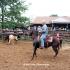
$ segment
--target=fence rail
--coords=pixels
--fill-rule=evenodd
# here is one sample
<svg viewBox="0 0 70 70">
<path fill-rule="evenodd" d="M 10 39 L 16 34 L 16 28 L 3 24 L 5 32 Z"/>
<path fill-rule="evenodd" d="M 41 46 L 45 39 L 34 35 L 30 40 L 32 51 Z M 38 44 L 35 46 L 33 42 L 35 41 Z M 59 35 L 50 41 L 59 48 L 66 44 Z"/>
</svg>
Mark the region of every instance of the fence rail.
<svg viewBox="0 0 70 70">
<path fill-rule="evenodd" d="M 55 35 L 56 33 L 60 33 L 60 36 L 65 40 L 70 41 L 70 31 L 49 31 L 49 34 L 51 34 Z M 26 31 L 3 31 L 5 32 L 0 32 L 0 39 L 2 36 L 6 36 L 10 34 L 14 34 L 19 35 L 24 37 L 26 35 L 24 34 L 28 32 Z M 21 38 L 22 38 L 22 37 L 21 36 Z"/>
<path fill-rule="evenodd" d="M 57 33 L 61 34 L 59 35 L 64 39 L 62 40 L 69 41 L 70 43 L 70 31 L 49 31 L 49 34 L 57 35 L 55 34 Z"/>
</svg>

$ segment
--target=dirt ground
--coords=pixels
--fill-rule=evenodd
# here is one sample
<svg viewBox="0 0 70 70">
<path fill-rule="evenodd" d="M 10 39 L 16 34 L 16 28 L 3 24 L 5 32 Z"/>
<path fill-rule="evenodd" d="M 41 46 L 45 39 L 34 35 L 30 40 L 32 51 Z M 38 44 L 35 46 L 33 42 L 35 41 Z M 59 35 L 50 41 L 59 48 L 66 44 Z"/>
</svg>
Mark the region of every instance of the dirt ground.
<svg viewBox="0 0 70 70">
<path fill-rule="evenodd" d="M 33 53 L 33 49 L 32 42 L 30 41 L 18 41 L 17 44 L 13 45 L 8 45 L 8 43 L 6 42 L 0 42 L 0 70 L 70 70 L 70 48 L 69 44 L 64 43 L 62 46 L 63 46 L 60 50 L 58 56 L 55 58 L 53 58 L 54 53 L 51 47 L 47 49 L 38 49 L 37 52 L 37 57 L 33 58 L 35 59 L 31 61 L 32 53 Z"/>
</svg>

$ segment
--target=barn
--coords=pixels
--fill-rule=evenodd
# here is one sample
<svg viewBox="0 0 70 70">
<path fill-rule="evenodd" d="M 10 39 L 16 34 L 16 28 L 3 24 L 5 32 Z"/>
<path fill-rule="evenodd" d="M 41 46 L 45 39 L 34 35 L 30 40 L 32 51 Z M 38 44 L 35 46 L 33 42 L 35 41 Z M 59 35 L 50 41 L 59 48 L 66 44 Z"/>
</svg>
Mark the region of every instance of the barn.
<svg viewBox="0 0 70 70">
<path fill-rule="evenodd" d="M 66 16 L 58 17 L 60 16 L 50 16 L 46 17 L 48 16 L 44 16 L 42 17 L 36 17 L 36 18 L 32 20 L 31 25 L 32 26 L 37 26 L 35 27 L 39 26 L 43 26 L 41 25 L 46 24 L 47 25 L 49 29 L 62 30 L 70 30 L 70 17 Z"/>
<path fill-rule="evenodd" d="M 68 40 L 69 39 L 70 41 L 70 17 L 68 16 L 50 16 L 46 17 L 48 16 L 45 16 L 41 17 L 36 17 L 36 18 L 32 20 L 31 24 L 32 28 L 34 26 L 38 27 L 39 26 L 43 26 L 41 25 L 46 24 L 48 27 L 49 33 L 51 33 L 52 35 L 52 33 L 55 34 L 58 32 L 60 33 L 60 34 L 63 38 Z"/>
<path fill-rule="evenodd" d="M 69 20 L 65 18 L 60 18 L 62 17 L 58 18 L 54 20 L 52 20 L 52 25 L 54 30 L 70 30 L 70 20 Z"/>
</svg>

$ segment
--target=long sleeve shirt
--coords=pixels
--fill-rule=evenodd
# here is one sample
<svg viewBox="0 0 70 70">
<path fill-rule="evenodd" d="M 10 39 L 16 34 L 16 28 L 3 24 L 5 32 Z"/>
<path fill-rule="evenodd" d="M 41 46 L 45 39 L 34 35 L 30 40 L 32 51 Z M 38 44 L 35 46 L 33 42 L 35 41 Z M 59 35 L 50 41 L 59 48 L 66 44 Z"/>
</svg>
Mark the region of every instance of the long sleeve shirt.
<svg viewBox="0 0 70 70">
<path fill-rule="evenodd" d="M 48 29 L 47 25 L 43 25 L 42 28 L 42 32 L 48 34 Z"/>
</svg>

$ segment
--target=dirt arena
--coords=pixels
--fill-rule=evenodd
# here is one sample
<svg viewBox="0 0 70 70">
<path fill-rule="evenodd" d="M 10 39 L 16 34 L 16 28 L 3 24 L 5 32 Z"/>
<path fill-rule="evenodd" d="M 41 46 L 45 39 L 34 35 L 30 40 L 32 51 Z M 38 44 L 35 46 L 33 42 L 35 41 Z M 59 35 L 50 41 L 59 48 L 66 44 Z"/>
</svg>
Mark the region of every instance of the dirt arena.
<svg viewBox="0 0 70 70">
<path fill-rule="evenodd" d="M 35 57 L 33 61 L 31 61 L 32 53 L 33 53 L 33 49 L 32 42 L 30 41 L 18 41 L 17 44 L 13 45 L 8 45 L 7 42 L 0 42 L 0 70 L 70 70 L 70 48 L 69 44 L 64 43 L 62 46 L 63 46 L 60 50 L 58 56 L 55 58 L 53 58 L 54 53 L 51 47 L 47 49 L 38 49 L 37 52 L 37 57 Z"/>
</svg>

